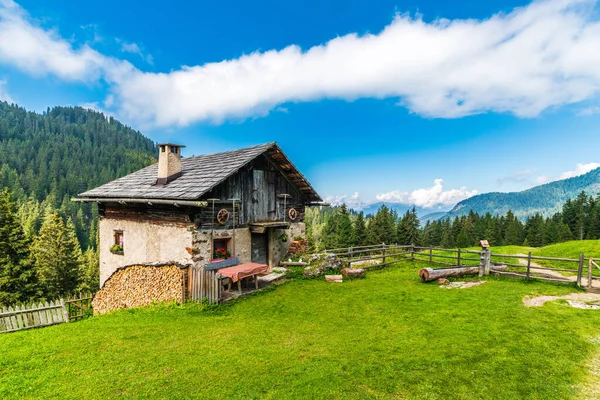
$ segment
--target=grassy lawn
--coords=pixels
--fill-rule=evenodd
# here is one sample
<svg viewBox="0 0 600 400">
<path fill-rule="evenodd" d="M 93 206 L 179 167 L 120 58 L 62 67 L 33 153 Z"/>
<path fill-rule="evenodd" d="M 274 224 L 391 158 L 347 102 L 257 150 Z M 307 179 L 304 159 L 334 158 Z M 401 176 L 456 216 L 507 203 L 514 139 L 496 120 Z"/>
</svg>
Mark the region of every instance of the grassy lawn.
<svg viewBox="0 0 600 400">
<path fill-rule="evenodd" d="M 428 264 L 406 262 L 380 271 L 369 271 L 366 279 L 335 284 L 317 280 L 295 280 L 231 305 L 206 310 L 194 305 L 164 305 L 135 310 L 126 310 L 76 323 L 29 331 L 0 335 L 0 398 L 190 398 L 284 398 L 533 399 L 581 399 L 582 385 L 597 385 L 587 364 L 600 353 L 600 311 L 574 309 L 558 303 L 549 303 L 541 308 L 525 308 L 522 303 L 523 295 L 568 293 L 575 290 L 573 286 L 492 277 L 483 285 L 468 289 L 441 289 L 437 285 L 420 283 L 416 269 Z"/>
</svg>

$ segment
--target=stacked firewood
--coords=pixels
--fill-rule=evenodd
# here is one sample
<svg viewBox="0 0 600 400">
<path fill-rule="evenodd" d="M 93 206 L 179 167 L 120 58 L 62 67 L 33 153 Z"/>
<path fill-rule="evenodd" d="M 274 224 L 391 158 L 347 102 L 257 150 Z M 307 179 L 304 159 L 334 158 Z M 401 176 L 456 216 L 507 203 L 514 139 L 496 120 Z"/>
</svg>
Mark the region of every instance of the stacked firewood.
<svg viewBox="0 0 600 400">
<path fill-rule="evenodd" d="M 308 252 L 308 241 L 306 240 L 294 240 L 291 244 L 289 250 L 288 250 L 290 254 L 294 255 L 296 254 L 300 254 Z"/>
<path fill-rule="evenodd" d="M 173 264 L 161 264 L 159 265 L 137 265 L 125 267 L 116 271 L 105 283 L 101 290 L 95 296 L 92 304 L 95 315 L 102 314 L 123 308 L 134 308 L 152 304 L 154 302 L 168 302 L 172 301 L 183 302 L 184 298 L 184 275 L 180 266 Z"/>
</svg>

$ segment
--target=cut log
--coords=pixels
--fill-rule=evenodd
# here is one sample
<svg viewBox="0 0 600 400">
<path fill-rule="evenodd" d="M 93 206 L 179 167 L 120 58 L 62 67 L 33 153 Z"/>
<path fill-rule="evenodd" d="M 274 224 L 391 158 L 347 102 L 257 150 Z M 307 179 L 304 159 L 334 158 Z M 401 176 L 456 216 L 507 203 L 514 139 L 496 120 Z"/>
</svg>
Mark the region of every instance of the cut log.
<svg viewBox="0 0 600 400">
<path fill-rule="evenodd" d="M 279 263 L 279 265 L 284 266 L 305 266 L 310 265 L 306 262 L 283 262 L 283 261 Z"/>
<path fill-rule="evenodd" d="M 477 275 L 479 272 L 479 267 L 455 267 L 451 268 L 442 268 L 438 269 L 428 268 L 423 268 L 419 270 L 419 275 L 421 279 L 425 282 L 429 282 L 434 281 L 440 278 L 446 278 L 454 276 L 473 275 Z M 506 271 L 508 267 L 500 265 L 501 266 L 493 266 L 491 270 L 500 271 Z"/>
<path fill-rule="evenodd" d="M 361 268 L 345 268 L 340 270 L 340 273 L 346 277 L 347 278 L 364 278 L 365 274 L 365 270 Z"/>
<path fill-rule="evenodd" d="M 326 280 L 327 282 L 342 283 L 343 281 L 343 276 L 341 275 L 325 275 Z"/>
</svg>

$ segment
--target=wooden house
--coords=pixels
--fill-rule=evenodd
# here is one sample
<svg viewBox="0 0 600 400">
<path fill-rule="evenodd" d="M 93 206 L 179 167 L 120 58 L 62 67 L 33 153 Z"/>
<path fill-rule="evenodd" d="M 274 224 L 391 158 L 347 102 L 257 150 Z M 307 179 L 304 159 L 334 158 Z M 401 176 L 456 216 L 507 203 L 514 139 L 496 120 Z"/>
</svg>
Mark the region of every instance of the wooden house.
<svg viewBox="0 0 600 400">
<path fill-rule="evenodd" d="M 159 145 L 159 162 L 155 164 L 81 194 L 75 201 L 98 202 L 100 215 L 99 228 L 100 277 L 101 284 L 118 268 L 125 265 L 174 261 L 181 264 L 207 264 L 217 257 L 216 250 L 238 257 L 241 262 L 254 262 L 275 266 L 286 253 L 293 239 L 305 236 L 304 210 L 307 205 L 322 203 L 321 198 L 306 179 L 276 144 L 272 143 L 227 152 L 182 158 L 180 145 L 165 143 Z"/>
</svg>

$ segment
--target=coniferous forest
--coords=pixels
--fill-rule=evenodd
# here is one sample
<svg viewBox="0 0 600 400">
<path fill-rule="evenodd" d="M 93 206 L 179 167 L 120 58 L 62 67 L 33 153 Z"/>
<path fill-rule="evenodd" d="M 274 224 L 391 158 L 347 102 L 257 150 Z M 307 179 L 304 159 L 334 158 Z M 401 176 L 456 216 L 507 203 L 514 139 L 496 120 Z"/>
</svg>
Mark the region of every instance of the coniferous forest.
<svg viewBox="0 0 600 400">
<path fill-rule="evenodd" d="M 450 248 L 463 248 L 479 245 L 479 240 L 486 239 L 492 246 L 513 245 L 521 245 L 538 247 L 571 240 L 600 239 L 600 194 L 595 197 L 582 192 L 574 199 L 570 199 L 562 206 L 562 211 L 550 217 L 543 217 L 540 213 L 530 217 L 523 222 L 509 210 L 505 215 L 479 214 L 472 211 L 467 215 L 453 218 L 445 218 L 421 226 L 415 209 L 409 210 L 402 216 L 384 205 L 373 215 L 366 216 L 347 209 L 345 205 L 324 209 L 314 208 L 308 209 L 306 214 L 307 234 L 313 250 L 318 250 L 385 243 L 409 244 Z"/>
<path fill-rule="evenodd" d="M 96 290 L 98 285 L 97 224 L 97 209 L 95 205 L 70 202 L 71 198 L 86 190 L 137 170 L 155 162 L 155 144 L 140 133 L 101 113 L 79 107 L 56 107 L 40 114 L 0 101 L 0 183 L 2 187 L 0 198 L 0 306 L 33 299 L 54 298 L 79 290 Z"/>
</svg>

